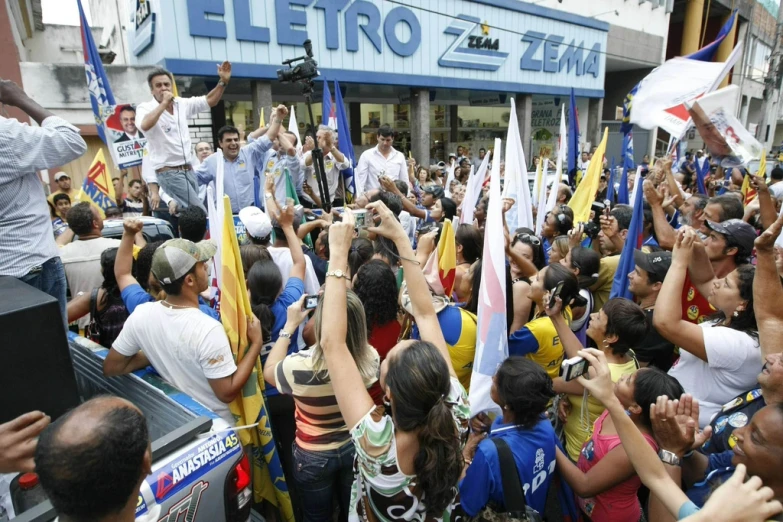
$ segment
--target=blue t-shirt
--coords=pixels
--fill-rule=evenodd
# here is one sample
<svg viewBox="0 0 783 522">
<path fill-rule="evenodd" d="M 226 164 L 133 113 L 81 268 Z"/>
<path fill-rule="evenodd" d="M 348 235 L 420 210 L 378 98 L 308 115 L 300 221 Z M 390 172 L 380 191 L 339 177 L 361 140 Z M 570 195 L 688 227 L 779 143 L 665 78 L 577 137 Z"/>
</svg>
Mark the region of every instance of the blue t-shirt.
<svg viewBox="0 0 783 522">
<path fill-rule="evenodd" d="M 542 244 L 544 256 L 544 264 L 547 265 L 549 264 L 549 252 L 551 248 L 551 244 L 547 238 L 542 238 Z"/>
<path fill-rule="evenodd" d="M 702 508 L 712 492 L 721 484 L 730 478 L 733 474 L 735 469 L 731 461 L 734 454 L 732 450 L 709 455 L 709 462 L 705 474 L 705 479 L 693 485 L 686 493 L 687 497 L 695 504 Z"/>
<path fill-rule="evenodd" d="M 462 334 L 463 319 L 459 307 L 455 306 L 447 306 L 436 315 L 445 340 L 448 345 L 456 345 Z M 412 339 L 420 340 L 420 336 L 418 326 L 414 324 L 411 334 Z"/>
<path fill-rule="evenodd" d="M 136 307 L 145 303 L 153 302 L 156 300 L 137 283 L 128 286 L 121 291 L 121 297 L 129 314 L 133 313 Z M 206 304 L 204 300 L 199 295 L 199 308 L 202 312 L 216 320 L 220 320 L 217 312 Z"/>
<path fill-rule="evenodd" d="M 528 505 L 540 513 L 544 512 L 552 473 L 555 469 L 556 435 L 549 420 L 542 417 L 536 426 L 529 430 L 521 429 L 509 424 L 503 424 L 499 417 L 492 425 L 489 438 L 499 437 L 503 439 L 511 449 L 525 494 L 525 499 Z M 484 440 L 478 444 L 475 456 L 463 479 L 459 484 L 460 501 L 463 509 L 468 515 L 475 516 L 491 501 L 500 507 L 504 505 L 504 497 L 498 453 L 492 440 Z"/>
<path fill-rule="evenodd" d="M 265 344 L 261 352 L 261 358 L 262 368 L 264 367 L 268 356 L 287 320 L 287 308 L 292 304 L 299 300 L 304 293 L 304 283 L 302 279 L 290 276 L 283 291 L 270 308 L 274 316 L 274 320 L 272 329 L 270 342 Z M 298 345 L 296 341 L 298 336 L 298 328 L 292 333 L 287 355 L 298 352 Z M 279 395 L 278 389 L 265 382 L 265 394 L 268 396 Z"/>
</svg>

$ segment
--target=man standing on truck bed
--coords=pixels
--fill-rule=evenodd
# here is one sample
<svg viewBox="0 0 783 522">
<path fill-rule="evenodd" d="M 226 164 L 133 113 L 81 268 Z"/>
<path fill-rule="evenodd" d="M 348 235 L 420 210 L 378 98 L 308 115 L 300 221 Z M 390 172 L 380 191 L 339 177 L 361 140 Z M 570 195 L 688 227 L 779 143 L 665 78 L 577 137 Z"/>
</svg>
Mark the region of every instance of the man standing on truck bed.
<svg viewBox="0 0 783 522">
<path fill-rule="evenodd" d="M 183 239 L 172 239 L 160 246 L 153 256 L 151 272 L 168 296 L 164 301 L 140 304 L 129 317 L 104 362 L 104 373 L 107 377 L 129 373 L 151 364 L 164 379 L 196 399 L 232 425 L 235 421 L 228 406 L 241 391 L 252 372 L 262 347 L 261 323 L 253 316 L 248 318 L 247 336 L 252 345 L 237 367 L 234 361 L 230 346 L 222 324 L 199 310 L 198 295 L 209 287 L 209 278 L 206 263 L 215 255 L 216 247 L 212 241 L 202 241 L 197 244 Z"/>
<path fill-rule="evenodd" d="M 33 100 L 15 83 L 0 79 L 0 103 L 19 108 L 41 126 L 33 127 L 14 119 L 0 118 L 0 231 L 0 276 L 14 277 L 56 298 L 59 302 L 64 325 L 66 320 L 66 281 L 65 274 L 54 239 L 49 209 L 37 171 L 62 166 L 82 156 L 88 148 L 77 128 L 43 108 Z"/>
<path fill-rule="evenodd" d="M 141 483 L 151 471 L 151 454 L 148 427 L 143 413 L 129 401 L 117 397 L 103 396 L 88 401 L 61 417 L 44 431 L 39 439 L 35 454 L 36 470 L 43 488 L 62 522 L 88 520 L 122 522 L 133 522 L 136 518 L 135 514 Z"/>
</svg>

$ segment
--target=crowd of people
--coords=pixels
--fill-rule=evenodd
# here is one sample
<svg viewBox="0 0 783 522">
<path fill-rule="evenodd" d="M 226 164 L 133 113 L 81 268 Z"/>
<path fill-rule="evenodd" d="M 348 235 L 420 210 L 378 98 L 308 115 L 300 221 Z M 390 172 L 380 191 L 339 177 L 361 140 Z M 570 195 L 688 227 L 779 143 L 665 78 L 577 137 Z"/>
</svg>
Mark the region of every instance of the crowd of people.
<svg viewBox="0 0 783 522">
<path fill-rule="evenodd" d="M 219 84 L 206 97 L 182 98 L 172 95 L 172 74 L 158 69 L 148 77 L 153 99 L 136 107 L 135 123 L 148 139 L 150 165 L 143 179 L 115 182 L 119 218 L 125 217 L 121 240 L 102 238 L 104 216 L 91 203 L 80 201 L 65 172 L 54 176 L 59 189 L 46 200 L 37 171 L 67 164 L 87 150 L 78 129 L 40 107 L 12 82 L 0 81 L 0 101 L 26 111 L 39 128 L 0 117 L 0 275 L 16 277 L 59 299 L 64 321 L 109 349 L 103 372 L 110 377 L 151 366 L 166 380 L 236 426 L 229 408 L 261 360 L 265 385 L 264 396 L 297 520 L 492 520 L 521 501 L 529 519 L 613 521 L 750 521 L 779 520 L 783 509 L 783 295 L 783 253 L 774 245 L 782 229 L 783 168 L 776 166 L 770 175 L 714 166 L 700 194 L 693 164 L 712 160 L 700 151 L 676 163 L 669 157 L 641 163 L 645 215 L 634 269 L 624 282 L 634 299 L 610 296 L 631 226 L 633 207 L 610 201 L 585 223 L 575 222 L 568 174 L 548 187 L 557 194 L 551 210 L 543 200 L 533 212 L 546 212 L 541 231 L 515 227 L 504 219 L 515 200 L 489 201 L 490 173 L 469 201 L 467 186 L 485 159 L 505 165 L 490 150 L 459 148 L 446 164 L 421 165 L 393 147 L 394 129 L 386 124 L 377 129 L 377 145 L 362 153 L 354 170 L 355 191 L 350 191 L 342 173 L 351 166 L 332 129 L 322 126 L 300 143 L 283 125 L 289 111 L 277 106 L 268 125 L 244 136 L 231 125 L 217 130 L 217 153 L 205 141 L 192 147 L 186 120 L 216 105 L 231 77 L 230 63 L 218 65 Z M 38 411 L 0 426 L 0 472 L 35 470 L 62 520 L 133 520 L 133 503 L 152 462 L 143 414 L 129 402 L 105 397 L 88 402 L 54 422 Z M 240 256 L 254 316 L 247 322 L 248 352 L 237 364 L 208 292 L 215 243 L 207 238 L 207 199 L 215 190 L 221 161 L 224 192 L 246 230 Z M 471 413 L 469 396 L 477 345 L 486 227 L 504 227 L 508 357 L 496 370 L 489 395 L 502 414 Z M 146 242 L 140 217 L 161 209 L 161 201 L 178 219 L 176 240 Z M 454 252 L 454 286 L 444 285 L 433 262 L 446 251 Z M 560 370 L 565 360 L 577 357 L 590 362 L 587 374 L 567 381 Z M 99 479 L 101 463 L 123 456 L 124 468 L 109 485 Z M 620 179 L 604 167 L 595 200 L 603 202 Z M 326 183 L 320 191 L 312 153 L 316 145 L 323 151 Z M 607 160 L 584 152 L 573 180 L 583 179 L 591 163 Z M 502 224 L 487 222 L 490 205 L 502 206 Z M 740 190 L 746 175 L 756 195 Z M 93 494 L 96 482 L 107 494 Z"/>
</svg>

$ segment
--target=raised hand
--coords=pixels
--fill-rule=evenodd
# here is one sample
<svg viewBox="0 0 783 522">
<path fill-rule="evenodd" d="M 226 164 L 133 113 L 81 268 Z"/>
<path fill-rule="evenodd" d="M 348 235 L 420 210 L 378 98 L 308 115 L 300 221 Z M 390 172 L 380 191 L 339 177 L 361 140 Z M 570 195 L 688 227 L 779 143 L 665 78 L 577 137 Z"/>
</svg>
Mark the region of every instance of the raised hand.
<svg viewBox="0 0 783 522">
<path fill-rule="evenodd" d="M 38 436 L 51 421 L 50 417 L 39 411 L 34 411 L 22 415 L 13 420 L 0 425 L 0 473 L 25 472 L 31 472 L 35 470 L 34 456 Z"/>
<path fill-rule="evenodd" d="M 605 355 L 600 350 L 589 348 L 578 351 L 578 355 L 586 359 L 589 363 L 588 373 L 591 378 L 588 379 L 583 376 L 577 378 L 578 382 L 584 386 L 593 396 L 604 404 L 614 398 L 614 384 L 611 378 L 611 373 Z"/>
<path fill-rule="evenodd" d="M 783 215 L 780 215 L 773 224 L 769 227 L 755 240 L 754 245 L 757 251 L 772 252 L 776 241 L 783 227 Z"/>
<path fill-rule="evenodd" d="M 143 227 L 143 223 L 140 219 L 132 218 L 126 218 L 123 222 L 123 227 L 125 232 L 132 236 L 142 231 Z"/>
<path fill-rule="evenodd" d="M 783 506 L 780 501 L 774 500 L 775 492 L 769 487 L 764 487 L 760 478 L 754 475 L 746 480 L 746 468 L 744 464 L 738 464 L 732 477 L 725 482 L 711 494 L 708 500 L 699 513 L 700 520 L 719 520 L 723 522 L 762 522 L 770 520 L 783 511 Z"/>
<path fill-rule="evenodd" d="M 218 77 L 219 75 L 220 80 L 227 84 L 231 80 L 232 67 L 230 62 L 224 61 L 223 63 L 218 65 L 217 71 Z"/>
</svg>

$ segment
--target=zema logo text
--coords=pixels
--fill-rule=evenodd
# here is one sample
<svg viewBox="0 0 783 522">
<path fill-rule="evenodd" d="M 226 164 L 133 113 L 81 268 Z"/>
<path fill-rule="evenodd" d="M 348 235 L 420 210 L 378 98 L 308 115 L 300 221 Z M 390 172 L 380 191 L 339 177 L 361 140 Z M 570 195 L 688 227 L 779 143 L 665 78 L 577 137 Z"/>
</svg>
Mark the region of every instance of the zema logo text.
<svg viewBox="0 0 783 522">
<path fill-rule="evenodd" d="M 491 71 L 497 71 L 504 63 L 509 53 L 499 51 L 499 39 L 489 37 L 489 27 L 486 23 L 482 25 L 478 18 L 471 17 L 464 15 L 460 15 L 443 32 L 457 37 L 454 41 L 439 59 L 438 64 L 442 67 L 464 68 Z M 482 35 L 471 34 L 481 25 Z"/>
</svg>

